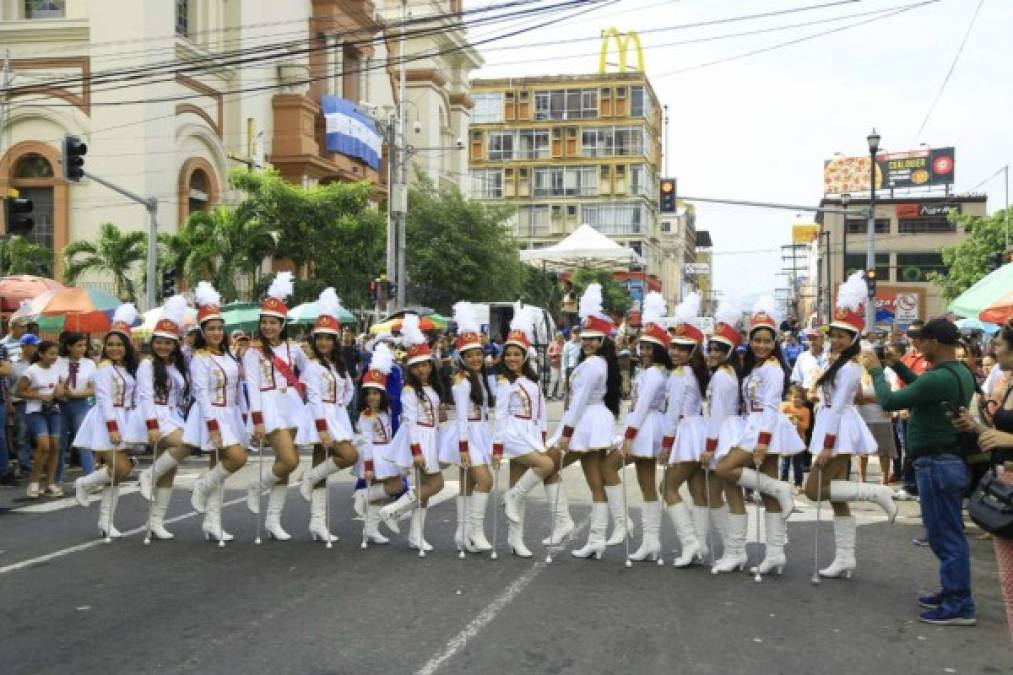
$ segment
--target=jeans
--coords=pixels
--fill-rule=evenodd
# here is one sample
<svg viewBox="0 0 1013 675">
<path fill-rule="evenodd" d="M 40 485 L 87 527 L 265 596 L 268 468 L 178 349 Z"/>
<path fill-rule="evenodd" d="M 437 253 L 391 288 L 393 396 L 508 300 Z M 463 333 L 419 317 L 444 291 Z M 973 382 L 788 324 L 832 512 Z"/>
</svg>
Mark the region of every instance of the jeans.
<svg viewBox="0 0 1013 675">
<path fill-rule="evenodd" d="M 801 452 L 791 456 L 785 456 L 780 458 L 780 480 L 784 482 L 788 482 L 790 468 L 794 469 L 794 485 L 801 486 L 803 482 L 805 458 L 805 452 Z"/>
<path fill-rule="evenodd" d="M 15 410 L 14 437 L 15 449 L 18 458 L 19 466 L 19 472 L 21 476 L 28 476 L 32 469 L 32 448 L 29 435 L 29 425 L 26 410 L 26 404 L 24 401 L 14 402 Z"/>
<path fill-rule="evenodd" d="M 922 517 L 931 550 L 940 561 L 939 572 L 942 595 L 942 609 L 968 618 L 975 615 L 975 607 L 971 592 L 970 559 L 969 547 L 963 529 L 962 512 L 963 498 L 970 481 L 968 468 L 961 458 L 953 454 L 944 454 L 919 457 L 913 461 L 919 490 Z"/>
<path fill-rule="evenodd" d="M 547 395 L 549 399 L 559 397 L 561 394 L 562 385 L 561 378 L 561 367 L 550 367 L 550 375 L 549 390 Z"/>
<path fill-rule="evenodd" d="M 6 408 L 2 399 L 0 399 L 0 476 L 6 475 L 9 470 L 9 452 L 7 443 L 6 424 Z"/>
<path fill-rule="evenodd" d="M 56 479 L 58 484 L 63 481 L 64 467 L 69 458 L 69 452 L 73 446 L 73 441 L 81 425 L 92 406 L 89 399 L 70 399 L 60 404 L 64 419 L 64 433 L 62 437 L 61 449 Z M 78 448 L 78 452 L 83 475 L 87 475 L 93 472 L 95 468 L 94 454 L 91 450 Z"/>
</svg>

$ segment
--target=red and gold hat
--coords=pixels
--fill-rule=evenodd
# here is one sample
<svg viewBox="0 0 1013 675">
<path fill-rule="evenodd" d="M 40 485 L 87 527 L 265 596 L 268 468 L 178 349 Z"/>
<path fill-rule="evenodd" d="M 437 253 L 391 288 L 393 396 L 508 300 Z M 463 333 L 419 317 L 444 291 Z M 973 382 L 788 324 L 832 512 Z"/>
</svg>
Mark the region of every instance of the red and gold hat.
<svg viewBox="0 0 1013 675">
<path fill-rule="evenodd" d="M 341 325 L 339 321 L 336 317 L 320 314 L 317 318 L 314 324 L 312 331 L 313 334 L 323 333 L 337 335 L 340 333 Z"/>
<path fill-rule="evenodd" d="M 407 350 L 406 362 L 408 366 L 426 361 L 433 359 L 432 358 L 432 351 L 427 343 L 411 344 Z"/>
<path fill-rule="evenodd" d="M 470 302 L 462 301 L 455 304 L 453 308 L 453 319 L 457 329 L 457 336 L 455 342 L 456 349 L 459 354 L 467 350 L 483 348 L 480 332 L 480 326 L 477 315 L 477 308 Z"/>
<path fill-rule="evenodd" d="M 197 320 L 197 324 L 201 325 L 206 322 L 215 319 L 222 320 L 223 318 L 220 305 L 221 301 L 220 295 L 210 282 L 204 281 L 200 281 L 195 290 L 195 299 L 198 306 Z"/>
<path fill-rule="evenodd" d="M 603 313 L 603 298 L 601 285 L 597 283 L 591 283 L 587 287 L 581 297 L 578 308 L 578 312 L 581 319 L 581 338 L 596 337 L 604 338 L 610 336 L 614 328 L 614 323 Z"/>
<path fill-rule="evenodd" d="M 432 353 L 425 336 L 420 329 L 420 317 L 415 314 L 405 314 L 402 319 L 401 330 L 401 340 L 407 349 L 406 364 L 411 365 L 432 359 Z"/>
<path fill-rule="evenodd" d="M 610 336 L 614 328 L 614 324 L 609 320 L 600 316 L 591 315 L 584 318 L 581 324 L 581 338 L 596 337 L 604 338 Z"/>
<path fill-rule="evenodd" d="M 111 326 L 108 333 L 119 333 L 129 340 L 131 336 L 131 327 L 136 323 L 139 316 L 138 312 L 133 303 L 125 303 L 118 306 L 114 314 Z"/>
<path fill-rule="evenodd" d="M 671 330 L 673 331 L 672 342 L 681 345 L 697 347 L 701 345 L 705 338 L 703 331 L 693 324 L 687 322 L 683 322 L 678 324 Z"/>
<path fill-rule="evenodd" d="M 751 336 L 757 330 L 765 328 L 768 329 L 776 336 L 778 332 L 779 323 L 776 317 L 776 301 L 772 295 L 763 295 L 755 301 L 749 323 L 749 335 Z"/>
<path fill-rule="evenodd" d="M 338 316 L 341 310 L 341 303 L 333 287 L 327 287 L 319 296 L 316 304 L 317 306 L 318 315 L 311 332 L 315 334 L 321 333 L 334 335 L 336 336 L 340 334 L 341 325 Z"/>
<path fill-rule="evenodd" d="M 278 273 L 268 289 L 267 295 L 261 304 L 260 315 L 275 317 L 285 321 L 288 315 L 288 308 L 285 303 L 286 299 L 292 295 L 293 289 L 293 276 L 291 272 L 286 271 Z"/>
<path fill-rule="evenodd" d="M 655 323 L 647 323 L 640 335 L 640 341 L 649 342 L 659 345 L 667 349 L 671 343 L 671 338 L 665 329 Z"/>
<path fill-rule="evenodd" d="M 174 295 L 167 299 L 162 308 L 160 317 L 152 332 L 152 337 L 159 337 L 177 340 L 181 338 L 181 328 L 185 312 L 187 307 L 185 299 L 179 295 Z"/>
<path fill-rule="evenodd" d="M 734 326 L 724 322 L 718 322 L 715 326 L 711 340 L 722 343 L 728 346 L 733 350 L 738 347 L 741 341 L 741 334 Z"/>
<path fill-rule="evenodd" d="M 776 334 L 778 330 L 777 324 L 774 318 L 765 312 L 759 312 L 751 316 L 750 321 L 750 327 L 749 332 L 751 334 L 758 329 L 763 328 L 768 328 Z"/>
<path fill-rule="evenodd" d="M 830 326 L 842 329 L 854 333 L 856 340 L 865 329 L 865 321 L 863 313 L 864 304 L 868 301 L 868 287 L 861 271 L 856 271 L 839 286 L 836 302 L 836 308 Z"/>
<path fill-rule="evenodd" d="M 508 345 L 513 345 L 518 347 L 526 352 L 531 347 L 529 338 L 523 330 L 510 330 L 504 342 L 504 347 Z"/>
<path fill-rule="evenodd" d="M 393 366 L 393 354 L 388 345 L 382 342 L 377 342 L 371 356 L 369 367 L 367 371 L 363 376 L 362 387 L 367 389 L 367 387 L 385 390 L 389 374 Z"/>
<path fill-rule="evenodd" d="M 459 353 L 471 349 L 482 349 L 483 347 L 480 334 L 476 332 L 459 333 L 455 341 L 456 348 Z"/>
<path fill-rule="evenodd" d="M 864 312 L 840 307 L 835 310 L 830 326 L 840 328 L 858 334 L 863 333 L 865 328 Z"/>
<path fill-rule="evenodd" d="M 385 390 L 387 385 L 388 375 L 377 370 L 373 369 L 369 369 L 363 376 L 362 385 L 363 388 L 370 387 Z"/>
</svg>

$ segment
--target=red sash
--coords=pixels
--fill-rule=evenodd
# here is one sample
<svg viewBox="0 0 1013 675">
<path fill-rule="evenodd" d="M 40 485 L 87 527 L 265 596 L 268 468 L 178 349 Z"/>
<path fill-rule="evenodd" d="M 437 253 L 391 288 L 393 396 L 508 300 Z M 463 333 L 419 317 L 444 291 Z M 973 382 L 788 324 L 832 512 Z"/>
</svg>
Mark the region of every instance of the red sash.
<svg viewBox="0 0 1013 675">
<path fill-rule="evenodd" d="M 284 378 L 288 386 L 295 389 L 305 403 L 306 398 L 305 391 L 305 386 L 296 376 L 292 369 L 276 355 L 272 353 L 271 360 L 273 366 Z M 261 352 L 266 358 L 266 354 L 261 347 Z"/>
</svg>

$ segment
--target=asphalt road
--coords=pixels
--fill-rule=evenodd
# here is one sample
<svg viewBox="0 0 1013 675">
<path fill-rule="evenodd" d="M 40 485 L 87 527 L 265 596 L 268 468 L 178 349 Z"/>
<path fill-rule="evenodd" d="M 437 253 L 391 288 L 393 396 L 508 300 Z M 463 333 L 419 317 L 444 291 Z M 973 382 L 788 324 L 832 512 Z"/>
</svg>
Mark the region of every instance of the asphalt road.
<svg viewBox="0 0 1013 675">
<path fill-rule="evenodd" d="M 934 588 L 936 568 L 932 553 L 909 543 L 920 532 L 916 504 L 903 504 L 903 516 L 891 527 L 875 509 L 859 509 L 859 567 L 853 579 L 810 584 L 815 512 L 802 497 L 789 524 L 789 564 L 783 576 L 756 583 L 746 574 L 712 576 L 704 566 L 681 570 L 644 563 L 626 570 L 622 546 L 611 548 L 601 561 L 580 561 L 561 550 L 548 565 L 538 542 L 548 529 L 548 508 L 539 489 L 528 506 L 527 542 L 537 556 L 522 561 L 502 549 L 506 529 L 500 512 L 500 560 L 477 555 L 459 561 L 452 540 L 455 518 L 452 500 L 432 508 L 425 532 L 436 550 L 422 560 L 396 535 L 390 545 L 359 549 L 361 521 L 352 519 L 350 479 L 343 476 L 331 488 L 332 528 L 342 539 L 331 550 L 308 541 L 308 506 L 293 488 L 283 519 L 294 540 L 253 545 L 255 518 L 245 509 L 242 487 L 252 470 L 230 479 L 224 522 L 237 539 L 223 549 L 204 541 L 186 489 L 177 490 L 169 513 L 177 540 L 142 546 L 146 505 L 135 491 L 121 498 L 116 523 L 128 536 L 109 545 L 94 538 L 97 503 L 86 511 L 65 501 L 29 502 L 20 490 L 0 489 L 0 673 L 451 673 L 466 672 L 524 673 L 669 672 L 694 673 L 1009 673 L 1013 664 L 991 546 L 970 531 L 979 625 L 973 628 L 938 627 L 917 623 L 916 594 Z M 578 467 L 567 470 L 566 484 L 579 530 L 571 544 L 584 542 L 589 501 Z M 832 556 L 832 528 L 824 521 L 819 533 L 823 565 Z M 189 461 L 179 482 L 185 486 L 202 470 L 199 461 Z M 667 522 L 662 537 L 666 552 L 677 544 Z M 628 494 L 636 518 L 640 506 L 634 487 Z M 751 559 L 762 555 L 758 546 L 749 545 Z"/>
</svg>

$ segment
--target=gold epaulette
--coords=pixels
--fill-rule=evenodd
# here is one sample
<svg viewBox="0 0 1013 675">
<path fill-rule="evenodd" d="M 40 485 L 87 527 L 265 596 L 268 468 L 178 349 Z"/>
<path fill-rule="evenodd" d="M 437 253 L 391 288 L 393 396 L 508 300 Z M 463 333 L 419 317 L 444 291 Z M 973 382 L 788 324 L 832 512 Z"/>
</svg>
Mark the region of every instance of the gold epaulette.
<svg viewBox="0 0 1013 675">
<path fill-rule="evenodd" d="M 504 382 L 508 383 L 510 382 L 508 378 L 504 374 L 500 373 L 501 374 L 498 374 L 496 378 L 497 382 Z"/>
<path fill-rule="evenodd" d="M 204 348 L 200 348 L 193 351 L 193 356 L 208 356 L 212 354 L 208 349 Z"/>
<path fill-rule="evenodd" d="M 376 416 L 371 410 L 368 409 L 363 411 L 359 414 L 360 418 L 366 417 L 364 418 L 369 418 L 376 417 Z"/>
<path fill-rule="evenodd" d="M 111 361 L 107 359 L 102 359 L 101 362 L 100 360 L 96 366 L 97 370 L 98 369 L 109 367 L 113 365 Z"/>
</svg>

